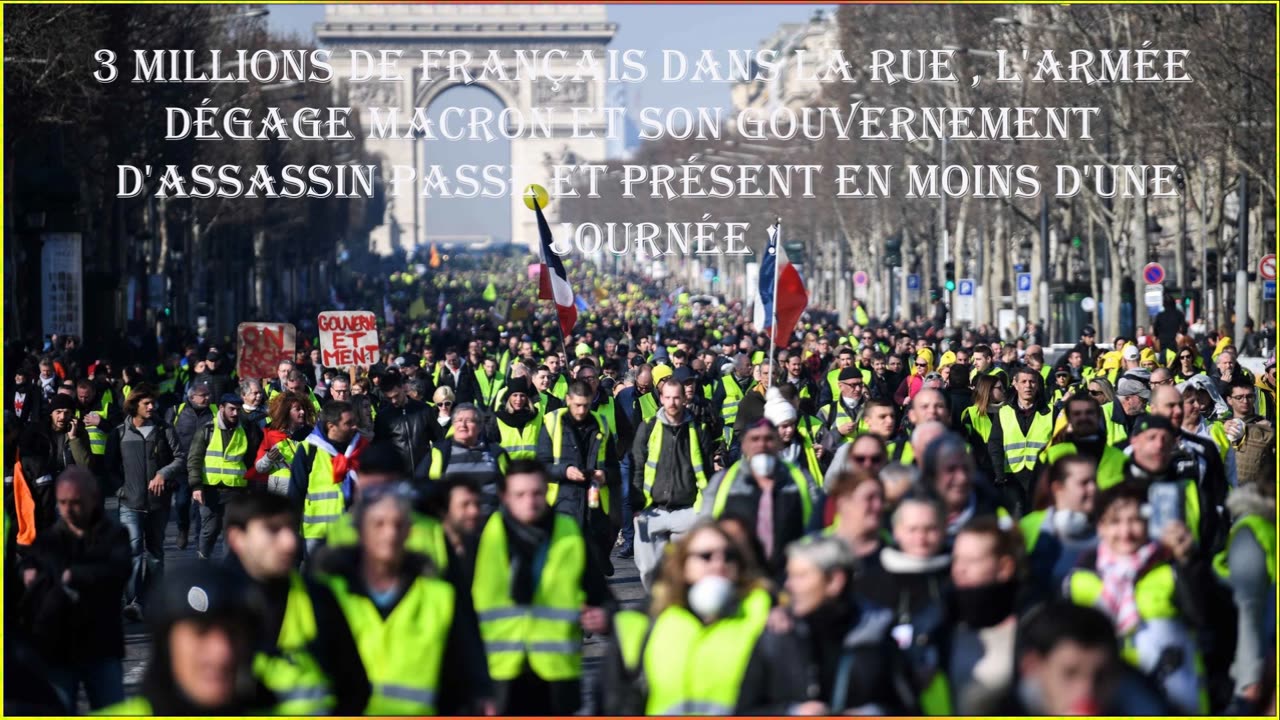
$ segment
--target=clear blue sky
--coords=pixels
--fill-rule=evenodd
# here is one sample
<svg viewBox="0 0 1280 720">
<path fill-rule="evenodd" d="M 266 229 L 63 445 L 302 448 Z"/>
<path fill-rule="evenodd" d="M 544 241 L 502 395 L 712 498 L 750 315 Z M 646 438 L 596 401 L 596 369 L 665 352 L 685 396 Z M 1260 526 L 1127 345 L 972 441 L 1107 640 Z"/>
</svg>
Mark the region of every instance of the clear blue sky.
<svg viewBox="0 0 1280 720">
<path fill-rule="evenodd" d="M 662 50 L 678 50 L 690 56 L 704 50 L 753 50 L 782 23 L 807 21 L 819 7 L 830 12 L 835 6 L 817 4 L 789 5 L 754 3 L 745 5 L 607 5 L 608 18 L 619 25 L 611 49 L 643 49 L 650 70 L 647 82 L 631 86 L 631 106 L 686 107 L 729 106 L 729 84 L 662 83 L 658 80 Z M 427 205 L 427 231 L 429 235 L 487 234 L 506 239 L 510 224 L 509 200 L 437 200 Z M 449 172 L 461 162 L 507 164 L 510 160 L 509 142 L 440 141 L 426 144 L 426 156 Z M 313 24 L 323 21 L 324 5 L 270 5 L 269 24 L 273 30 L 284 33 L 295 32 L 307 39 L 313 38 Z M 471 88 L 455 88 L 444 92 L 428 111 L 434 121 L 446 107 L 486 105 L 497 111 L 502 106 L 487 91 Z"/>
</svg>

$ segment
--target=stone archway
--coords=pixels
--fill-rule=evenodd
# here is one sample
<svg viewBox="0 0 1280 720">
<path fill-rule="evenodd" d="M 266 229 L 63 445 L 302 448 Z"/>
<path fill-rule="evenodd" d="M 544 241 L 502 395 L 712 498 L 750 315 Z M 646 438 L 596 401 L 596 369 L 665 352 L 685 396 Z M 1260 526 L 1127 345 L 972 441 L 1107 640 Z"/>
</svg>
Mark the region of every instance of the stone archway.
<svg viewBox="0 0 1280 720">
<path fill-rule="evenodd" d="M 601 58 L 617 27 L 606 20 L 605 5 L 460 5 L 434 4 L 370 5 L 326 5 L 325 21 L 315 27 L 318 43 L 334 52 L 332 60 L 337 79 L 349 75 L 351 50 L 400 50 L 402 54 L 396 65 L 403 82 L 350 83 L 348 99 L 367 129 L 369 107 L 399 107 L 404 117 L 458 83 L 443 78 L 421 83 L 421 50 L 469 50 L 476 59 L 474 73 L 490 50 L 498 49 L 505 58 L 516 50 L 565 50 L 565 67 L 570 68 L 581 51 L 591 50 Z M 606 78 L 602 75 L 553 88 L 548 80 L 523 78 L 509 82 L 476 82 L 469 86 L 486 88 L 506 106 L 528 114 L 535 108 L 594 107 L 598 111 L 585 117 L 596 130 L 597 138 L 571 138 L 569 123 L 554 127 L 550 137 L 511 139 L 511 162 L 517 189 L 531 183 L 548 184 L 547 158 L 558 161 L 568 153 L 582 161 L 603 161 L 606 151 L 604 108 L 606 104 Z M 419 198 L 403 196 L 389 201 L 384 223 L 371 232 L 370 249 L 382 255 L 390 254 L 397 245 L 409 250 L 425 238 L 425 207 Z M 366 148 L 384 158 L 386 165 L 409 165 L 421 172 L 428 164 L 421 151 L 419 139 L 366 139 Z M 535 220 L 517 192 L 511 199 L 511 242 L 535 248 L 538 238 Z M 548 219 L 554 223 L 555 205 L 549 209 Z"/>
</svg>

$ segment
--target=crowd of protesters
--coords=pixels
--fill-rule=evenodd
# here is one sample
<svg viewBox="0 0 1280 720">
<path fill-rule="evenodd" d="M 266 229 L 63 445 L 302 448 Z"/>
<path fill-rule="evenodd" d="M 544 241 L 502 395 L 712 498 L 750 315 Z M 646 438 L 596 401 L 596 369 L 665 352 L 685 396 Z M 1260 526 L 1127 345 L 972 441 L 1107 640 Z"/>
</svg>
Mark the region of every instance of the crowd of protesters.
<svg viewBox="0 0 1280 720">
<path fill-rule="evenodd" d="M 552 306 L 512 280 L 525 275 L 496 261 L 362 278 L 345 299 L 346 307 L 381 310 L 382 357 L 373 367 L 323 368 L 311 324 L 299 321 L 298 350 L 268 377 L 238 377 L 231 343 L 184 337 L 152 357 L 109 358 L 69 337 L 5 343 L 6 712 L 74 713 L 82 691 L 91 710 L 127 715 L 288 714 L 763 714 L 1010 715 L 1275 714 L 1275 356 L 1251 374 L 1225 332 L 1193 337 L 1167 316 L 1147 335 L 1100 344 L 1092 327 L 1051 364 L 1034 324 L 1019 338 L 945 327 L 945 309 L 928 322 L 876 323 L 859 304 L 852 328 L 816 311 L 773 350 L 738 305 L 712 305 L 580 266 L 570 276 L 585 306 L 571 335 L 561 336 Z M 126 698 L 123 670 L 125 622 L 145 622 L 153 648 L 140 686 Z M 619 602 L 608 580 L 621 560 L 634 561 L 646 599 L 636 608 Z M 166 571 L 165 542 L 172 522 L 179 550 L 193 544 L 198 561 Z M 590 635 L 608 639 L 599 672 L 584 674 L 583 640 Z"/>
</svg>

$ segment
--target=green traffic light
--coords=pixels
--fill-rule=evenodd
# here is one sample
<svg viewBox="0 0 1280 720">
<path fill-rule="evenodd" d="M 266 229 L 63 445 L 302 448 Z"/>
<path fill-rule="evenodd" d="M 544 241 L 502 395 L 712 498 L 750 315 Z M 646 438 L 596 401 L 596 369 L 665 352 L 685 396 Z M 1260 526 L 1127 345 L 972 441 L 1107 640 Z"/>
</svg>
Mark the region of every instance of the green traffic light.
<svg viewBox="0 0 1280 720">
<path fill-rule="evenodd" d="M 956 286 L 955 282 L 951 280 L 947 280 L 945 283 L 945 288 L 949 293 L 955 290 Z"/>
<path fill-rule="evenodd" d="M 1078 248 L 1082 246 L 1082 241 L 1080 237 L 1077 236 L 1072 238 L 1072 247 Z"/>
</svg>

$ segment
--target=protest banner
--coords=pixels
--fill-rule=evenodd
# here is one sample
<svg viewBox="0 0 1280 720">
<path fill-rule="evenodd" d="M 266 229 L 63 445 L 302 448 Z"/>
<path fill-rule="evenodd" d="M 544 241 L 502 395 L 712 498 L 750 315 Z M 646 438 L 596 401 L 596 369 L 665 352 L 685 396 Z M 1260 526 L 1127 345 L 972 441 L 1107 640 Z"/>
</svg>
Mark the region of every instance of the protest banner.
<svg viewBox="0 0 1280 720">
<path fill-rule="evenodd" d="M 296 329 L 294 325 L 286 323 L 254 322 L 244 322 L 237 326 L 237 374 L 242 378 L 274 378 L 279 361 L 293 359 L 296 343 Z"/>
<path fill-rule="evenodd" d="M 321 364 L 326 367 L 370 366 L 378 361 L 379 349 L 376 316 L 372 311 L 325 311 L 318 316 L 318 327 L 320 334 Z"/>
</svg>

